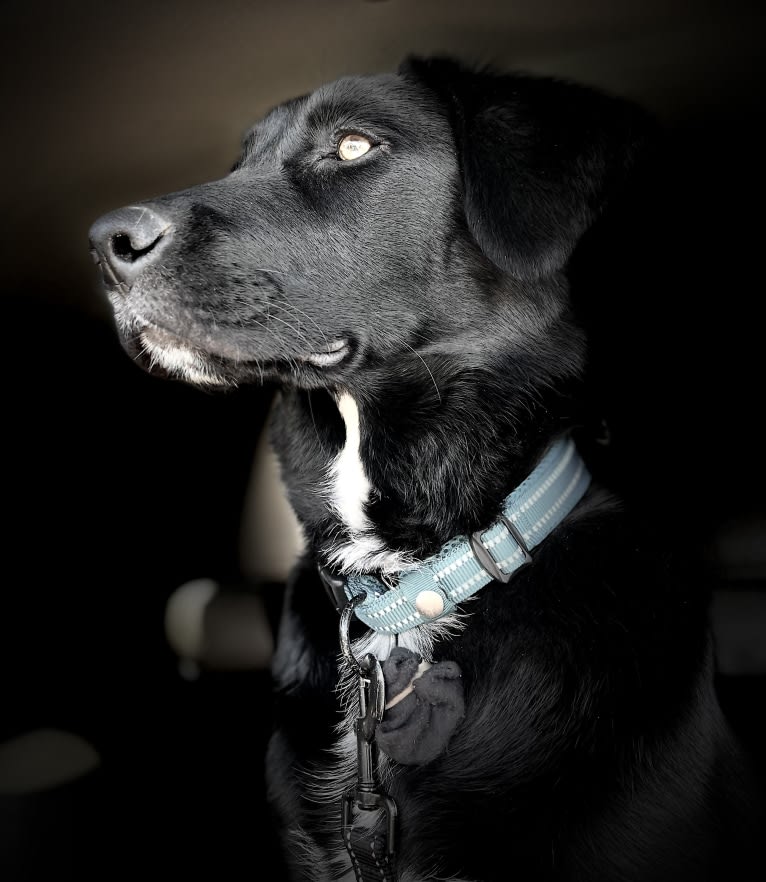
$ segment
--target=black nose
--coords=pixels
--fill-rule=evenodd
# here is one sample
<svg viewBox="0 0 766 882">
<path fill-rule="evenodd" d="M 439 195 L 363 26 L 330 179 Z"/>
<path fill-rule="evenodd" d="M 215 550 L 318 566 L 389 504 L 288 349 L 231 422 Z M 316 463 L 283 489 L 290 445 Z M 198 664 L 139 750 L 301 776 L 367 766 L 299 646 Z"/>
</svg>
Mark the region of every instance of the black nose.
<svg viewBox="0 0 766 882">
<path fill-rule="evenodd" d="M 172 224 L 154 210 L 145 206 L 132 206 L 114 211 L 99 218 L 92 226 L 89 232 L 90 243 L 94 259 L 101 267 L 106 283 L 112 285 L 126 283 L 130 285 L 141 272 L 153 263 L 164 249 L 172 236 Z"/>
</svg>

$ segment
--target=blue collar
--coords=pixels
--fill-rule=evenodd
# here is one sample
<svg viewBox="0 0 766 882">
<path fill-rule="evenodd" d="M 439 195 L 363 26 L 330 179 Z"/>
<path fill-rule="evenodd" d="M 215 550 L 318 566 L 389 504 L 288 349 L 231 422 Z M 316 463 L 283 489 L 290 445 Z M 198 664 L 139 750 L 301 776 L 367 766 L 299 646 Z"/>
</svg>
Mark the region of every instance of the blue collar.
<svg viewBox="0 0 766 882">
<path fill-rule="evenodd" d="M 587 490 L 591 477 L 571 438 L 566 437 L 556 441 L 549 447 L 532 472 L 505 500 L 502 515 L 488 528 L 450 541 L 435 555 L 421 562 L 417 568 L 402 572 L 396 587 L 389 587 L 375 576 L 351 574 L 342 582 L 348 601 L 364 593 L 365 599 L 355 605 L 354 614 L 371 629 L 391 635 L 401 633 L 430 621 L 435 621 L 453 612 L 459 604 L 493 581 L 507 583 L 520 568 L 531 561 L 530 550 L 540 543 L 571 511 Z"/>
</svg>

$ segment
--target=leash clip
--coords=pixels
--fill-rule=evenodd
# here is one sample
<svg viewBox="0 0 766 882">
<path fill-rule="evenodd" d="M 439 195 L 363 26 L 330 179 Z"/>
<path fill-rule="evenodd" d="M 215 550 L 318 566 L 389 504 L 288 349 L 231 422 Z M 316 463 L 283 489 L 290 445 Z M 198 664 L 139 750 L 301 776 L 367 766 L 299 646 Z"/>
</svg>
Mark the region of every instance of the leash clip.
<svg viewBox="0 0 766 882">
<path fill-rule="evenodd" d="M 341 810 L 341 826 L 344 842 L 351 857 L 356 871 L 360 855 L 358 848 L 360 834 L 354 834 L 354 810 L 365 812 L 382 812 L 385 818 L 382 834 L 384 842 L 386 863 L 385 868 L 391 870 L 396 848 L 397 805 L 393 799 L 379 787 L 377 770 L 378 760 L 375 732 L 377 725 L 382 720 L 385 708 L 385 683 L 380 662 L 372 653 L 366 653 L 359 663 L 354 660 L 358 673 L 359 685 L 360 715 L 354 724 L 357 744 L 357 782 L 343 794 Z M 367 830 L 362 836 L 374 851 L 374 843 L 380 838 L 380 834 Z M 390 875 L 383 875 L 385 879 L 394 878 Z M 356 873 L 358 879 L 362 878 L 360 872 Z"/>
<path fill-rule="evenodd" d="M 347 581 L 345 576 L 335 574 L 326 566 L 321 564 L 317 564 L 318 573 L 331 603 L 338 614 L 341 614 L 348 601 L 346 591 L 346 587 Z"/>
<path fill-rule="evenodd" d="M 352 670 L 360 680 L 360 683 L 366 679 L 367 675 L 358 662 L 352 651 L 349 633 L 350 624 L 356 608 L 366 599 L 366 593 L 361 592 L 346 602 L 342 610 L 339 625 L 339 638 L 342 654 Z M 362 706 L 362 715 L 366 709 Z"/>
</svg>

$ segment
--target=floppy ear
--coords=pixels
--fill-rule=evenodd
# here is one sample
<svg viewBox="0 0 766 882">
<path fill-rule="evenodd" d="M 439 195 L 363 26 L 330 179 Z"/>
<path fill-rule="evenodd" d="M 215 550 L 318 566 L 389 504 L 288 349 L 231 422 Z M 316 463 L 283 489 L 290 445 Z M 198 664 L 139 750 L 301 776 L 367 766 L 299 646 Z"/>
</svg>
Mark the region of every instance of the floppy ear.
<svg viewBox="0 0 766 882">
<path fill-rule="evenodd" d="M 450 58 L 407 58 L 398 73 L 431 89 L 444 103 L 452 126 L 463 177 L 466 217 L 470 231 L 485 254 L 501 268 L 524 280 L 539 277 L 563 268 L 578 241 L 615 193 L 623 187 L 653 126 L 648 115 L 633 103 L 556 79 L 467 69 Z"/>
</svg>

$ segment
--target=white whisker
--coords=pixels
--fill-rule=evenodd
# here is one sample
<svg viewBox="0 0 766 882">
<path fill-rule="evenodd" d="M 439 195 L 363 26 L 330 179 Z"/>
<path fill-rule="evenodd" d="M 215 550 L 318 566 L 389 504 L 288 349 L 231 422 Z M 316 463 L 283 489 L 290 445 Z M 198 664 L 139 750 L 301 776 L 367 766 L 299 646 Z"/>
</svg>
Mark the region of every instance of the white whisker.
<svg viewBox="0 0 766 882">
<path fill-rule="evenodd" d="M 433 374 L 426 362 L 420 354 L 409 344 L 405 341 L 402 341 L 403 345 L 407 347 L 410 351 L 420 359 L 430 376 L 437 394 L 440 405 L 442 402 L 441 394 Z"/>
</svg>

